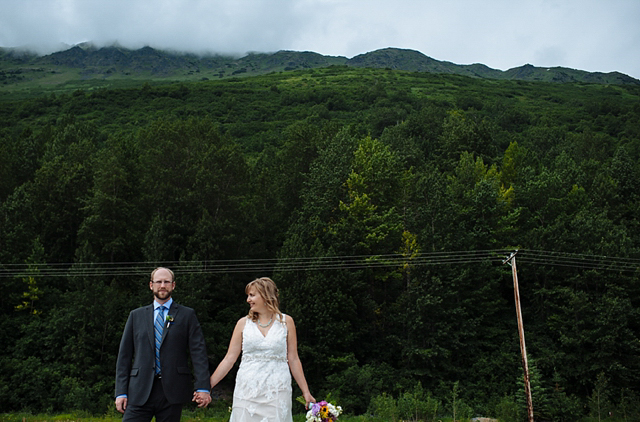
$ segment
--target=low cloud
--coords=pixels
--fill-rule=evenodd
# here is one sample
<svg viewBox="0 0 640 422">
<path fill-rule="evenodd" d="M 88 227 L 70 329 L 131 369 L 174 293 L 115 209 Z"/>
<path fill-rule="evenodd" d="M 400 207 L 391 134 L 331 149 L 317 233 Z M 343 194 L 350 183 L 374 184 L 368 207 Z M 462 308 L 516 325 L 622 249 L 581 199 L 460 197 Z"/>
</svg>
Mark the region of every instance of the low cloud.
<svg viewBox="0 0 640 422">
<path fill-rule="evenodd" d="M 117 44 L 130 48 L 139 48 L 147 45 L 159 49 L 241 55 L 251 51 L 270 52 L 281 50 L 312 51 L 327 55 L 352 57 L 359 54 L 387 47 L 414 49 L 434 58 L 461 64 L 480 63 L 503 70 L 529 63 L 539 66 L 563 66 L 592 71 L 620 71 L 640 79 L 640 24 L 640 2 L 623 0 L 543 0 L 520 2 L 501 0 L 454 0 L 446 2 L 409 0 L 206 0 L 0 0 L 3 11 L 0 17 L 0 47 L 28 47 L 42 54 L 56 51 L 88 40 L 99 46 Z"/>
</svg>

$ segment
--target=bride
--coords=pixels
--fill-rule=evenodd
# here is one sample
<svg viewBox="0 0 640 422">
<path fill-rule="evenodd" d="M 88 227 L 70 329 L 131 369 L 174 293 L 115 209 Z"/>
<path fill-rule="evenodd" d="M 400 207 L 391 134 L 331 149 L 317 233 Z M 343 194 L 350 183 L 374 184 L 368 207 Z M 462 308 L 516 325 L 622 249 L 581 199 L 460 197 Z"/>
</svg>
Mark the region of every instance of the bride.
<svg viewBox="0 0 640 422">
<path fill-rule="evenodd" d="M 280 312 L 279 307 L 278 290 L 271 278 L 263 277 L 250 282 L 245 289 L 250 307 L 249 314 L 238 321 L 233 332 L 227 353 L 210 378 L 212 388 L 226 376 L 242 351 L 241 363 L 236 378 L 230 422 L 281 422 L 292 421 L 292 398 L 291 373 L 301 390 L 307 406 L 315 401 L 309 390 L 298 354 L 295 324 L 291 317 Z"/>
</svg>

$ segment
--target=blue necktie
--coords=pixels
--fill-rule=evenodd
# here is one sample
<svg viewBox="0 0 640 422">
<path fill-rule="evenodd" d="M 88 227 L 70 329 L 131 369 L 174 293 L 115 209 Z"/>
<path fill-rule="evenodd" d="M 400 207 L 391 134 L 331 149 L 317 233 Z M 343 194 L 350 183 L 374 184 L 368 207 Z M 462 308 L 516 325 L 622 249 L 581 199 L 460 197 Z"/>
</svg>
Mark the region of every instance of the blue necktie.
<svg viewBox="0 0 640 422">
<path fill-rule="evenodd" d="M 160 306 L 159 311 L 154 323 L 155 347 L 155 370 L 156 374 L 161 374 L 160 359 L 160 347 L 162 338 L 164 319 L 164 314 L 165 306 Z"/>
</svg>

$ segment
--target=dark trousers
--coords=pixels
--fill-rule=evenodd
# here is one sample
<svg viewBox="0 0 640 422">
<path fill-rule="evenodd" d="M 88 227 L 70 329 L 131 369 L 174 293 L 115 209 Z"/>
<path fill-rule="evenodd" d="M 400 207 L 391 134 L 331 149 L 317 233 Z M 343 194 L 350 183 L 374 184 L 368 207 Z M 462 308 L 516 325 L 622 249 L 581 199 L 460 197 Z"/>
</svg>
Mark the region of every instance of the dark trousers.
<svg viewBox="0 0 640 422">
<path fill-rule="evenodd" d="M 155 379 L 148 401 L 142 406 L 138 406 L 128 405 L 123 417 L 123 422 L 150 422 L 155 415 L 156 422 L 180 422 L 183 404 L 176 404 L 172 405 L 167 402 L 161 381 L 160 379 Z"/>
</svg>

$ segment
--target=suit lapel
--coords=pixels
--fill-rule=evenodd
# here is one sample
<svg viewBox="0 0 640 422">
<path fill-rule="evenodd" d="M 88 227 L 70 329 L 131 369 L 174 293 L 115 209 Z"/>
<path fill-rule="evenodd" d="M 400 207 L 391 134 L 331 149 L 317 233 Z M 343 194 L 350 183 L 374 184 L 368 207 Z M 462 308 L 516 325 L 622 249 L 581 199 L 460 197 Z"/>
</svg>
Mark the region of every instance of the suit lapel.
<svg viewBox="0 0 640 422">
<path fill-rule="evenodd" d="M 170 323 L 166 321 L 165 322 L 163 327 L 163 331 L 162 335 L 161 344 L 163 343 L 171 328 L 175 322 L 175 320 L 179 311 L 179 305 L 176 304 L 175 299 L 172 303 L 171 307 L 166 315 L 169 316 L 173 317 L 174 321 Z"/>
</svg>

